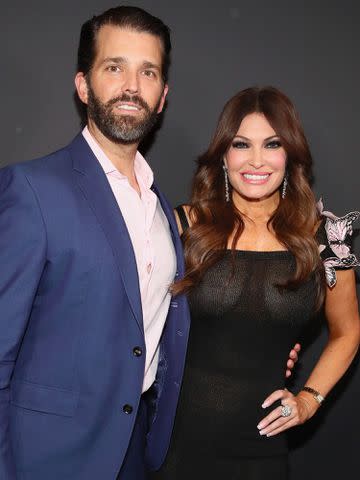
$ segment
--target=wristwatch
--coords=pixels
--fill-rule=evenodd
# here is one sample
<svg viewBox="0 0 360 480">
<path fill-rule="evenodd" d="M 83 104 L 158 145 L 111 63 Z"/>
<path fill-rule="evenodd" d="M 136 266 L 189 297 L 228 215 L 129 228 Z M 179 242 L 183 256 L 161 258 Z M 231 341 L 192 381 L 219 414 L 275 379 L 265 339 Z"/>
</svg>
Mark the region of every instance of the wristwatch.
<svg viewBox="0 0 360 480">
<path fill-rule="evenodd" d="M 302 388 L 302 391 L 305 391 L 311 394 L 312 394 L 313 398 L 321 405 L 325 399 L 318 391 L 310 387 L 306 386 Z"/>
</svg>

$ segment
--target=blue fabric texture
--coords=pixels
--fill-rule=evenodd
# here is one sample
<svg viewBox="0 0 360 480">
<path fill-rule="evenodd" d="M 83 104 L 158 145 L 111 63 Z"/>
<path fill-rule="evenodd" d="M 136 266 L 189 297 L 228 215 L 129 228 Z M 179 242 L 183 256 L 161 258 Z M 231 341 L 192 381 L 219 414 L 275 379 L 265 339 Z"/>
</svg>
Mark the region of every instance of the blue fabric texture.
<svg viewBox="0 0 360 480">
<path fill-rule="evenodd" d="M 78 135 L 69 146 L 48 156 L 0 170 L 0 474 L 1 480 L 92 480 L 116 478 L 127 450 L 133 429 L 142 390 L 145 355 L 135 356 L 132 349 L 137 345 L 145 352 L 141 302 L 134 254 L 125 223 L 104 173 L 82 135 Z M 160 365 L 151 403 L 151 418 L 149 422 L 147 460 L 151 466 L 158 466 L 165 456 L 171 432 L 183 369 L 189 325 L 188 305 L 184 296 L 172 301 L 161 343 Z M 154 189 L 169 220 L 177 256 L 178 277 L 184 274 L 182 249 L 172 209 L 155 184 Z M 132 406 L 131 414 L 125 406 Z"/>
</svg>

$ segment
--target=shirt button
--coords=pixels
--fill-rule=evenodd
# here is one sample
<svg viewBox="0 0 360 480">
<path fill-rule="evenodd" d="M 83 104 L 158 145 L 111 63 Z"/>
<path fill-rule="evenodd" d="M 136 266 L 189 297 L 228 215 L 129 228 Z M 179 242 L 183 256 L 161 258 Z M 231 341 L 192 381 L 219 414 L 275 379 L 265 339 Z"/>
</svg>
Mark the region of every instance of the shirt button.
<svg viewBox="0 0 360 480">
<path fill-rule="evenodd" d="M 133 411 L 133 407 L 131 405 L 125 404 L 123 407 L 123 412 L 128 415 L 132 413 Z"/>
<path fill-rule="evenodd" d="M 140 357 L 142 354 L 142 349 L 138 346 L 137 346 L 133 348 L 133 353 L 136 357 Z"/>
<path fill-rule="evenodd" d="M 147 273 L 150 274 L 152 266 L 152 265 L 150 262 L 147 266 Z"/>
</svg>

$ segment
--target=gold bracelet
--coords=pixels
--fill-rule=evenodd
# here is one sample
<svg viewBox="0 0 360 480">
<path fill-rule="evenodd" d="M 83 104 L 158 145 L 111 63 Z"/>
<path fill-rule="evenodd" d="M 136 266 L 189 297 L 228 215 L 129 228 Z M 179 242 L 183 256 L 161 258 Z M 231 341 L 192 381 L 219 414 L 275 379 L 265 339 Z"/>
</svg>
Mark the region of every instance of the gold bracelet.
<svg viewBox="0 0 360 480">
<path fill-rule="evenodd" d="M 317 401 L 319 405 L 321 405 L 325 399 L 318 391 L 310 387 L 306 386 L 305 385 L 302 389 L 302 391 L 305 391 L 311 394 L 312 394 L 313 398 Z"/>
</svg>

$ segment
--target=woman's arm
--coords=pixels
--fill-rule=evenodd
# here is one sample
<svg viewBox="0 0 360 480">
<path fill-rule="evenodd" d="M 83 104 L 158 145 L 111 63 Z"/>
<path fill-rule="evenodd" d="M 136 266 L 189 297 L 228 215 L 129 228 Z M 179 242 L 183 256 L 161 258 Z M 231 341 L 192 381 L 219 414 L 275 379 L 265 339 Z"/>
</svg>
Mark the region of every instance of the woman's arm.
<svg viewBox="0 0 360 480">
<path fill-rule="evenodd" d="M 319 359 L 305 385 L 317 391 L 325 397 L 343 375 L 351 363 L 358 349 L 360 338 L 360 324 L 354 270 L 337 270 L 337 284 L 331 288 L 327 287 L 325 302 L 325 310 L 329 332 L 328 341 Z M 292 410 L 291 416 L 285 417 L 281 416 L 281 406 L 275 409 L 259 423 L 258 427 L 261 435 L 273 436 L 296 425 L 303 423 L 314 415 L 320 405 L 310 392 L 301 391 L 295 396 L 286 390 L 279 390 L 272 393 L 264 402 L 263 406 L 267 407 L 277 400 L 281 400 L 282 405 L 288 405 Z"/>
</svg>

